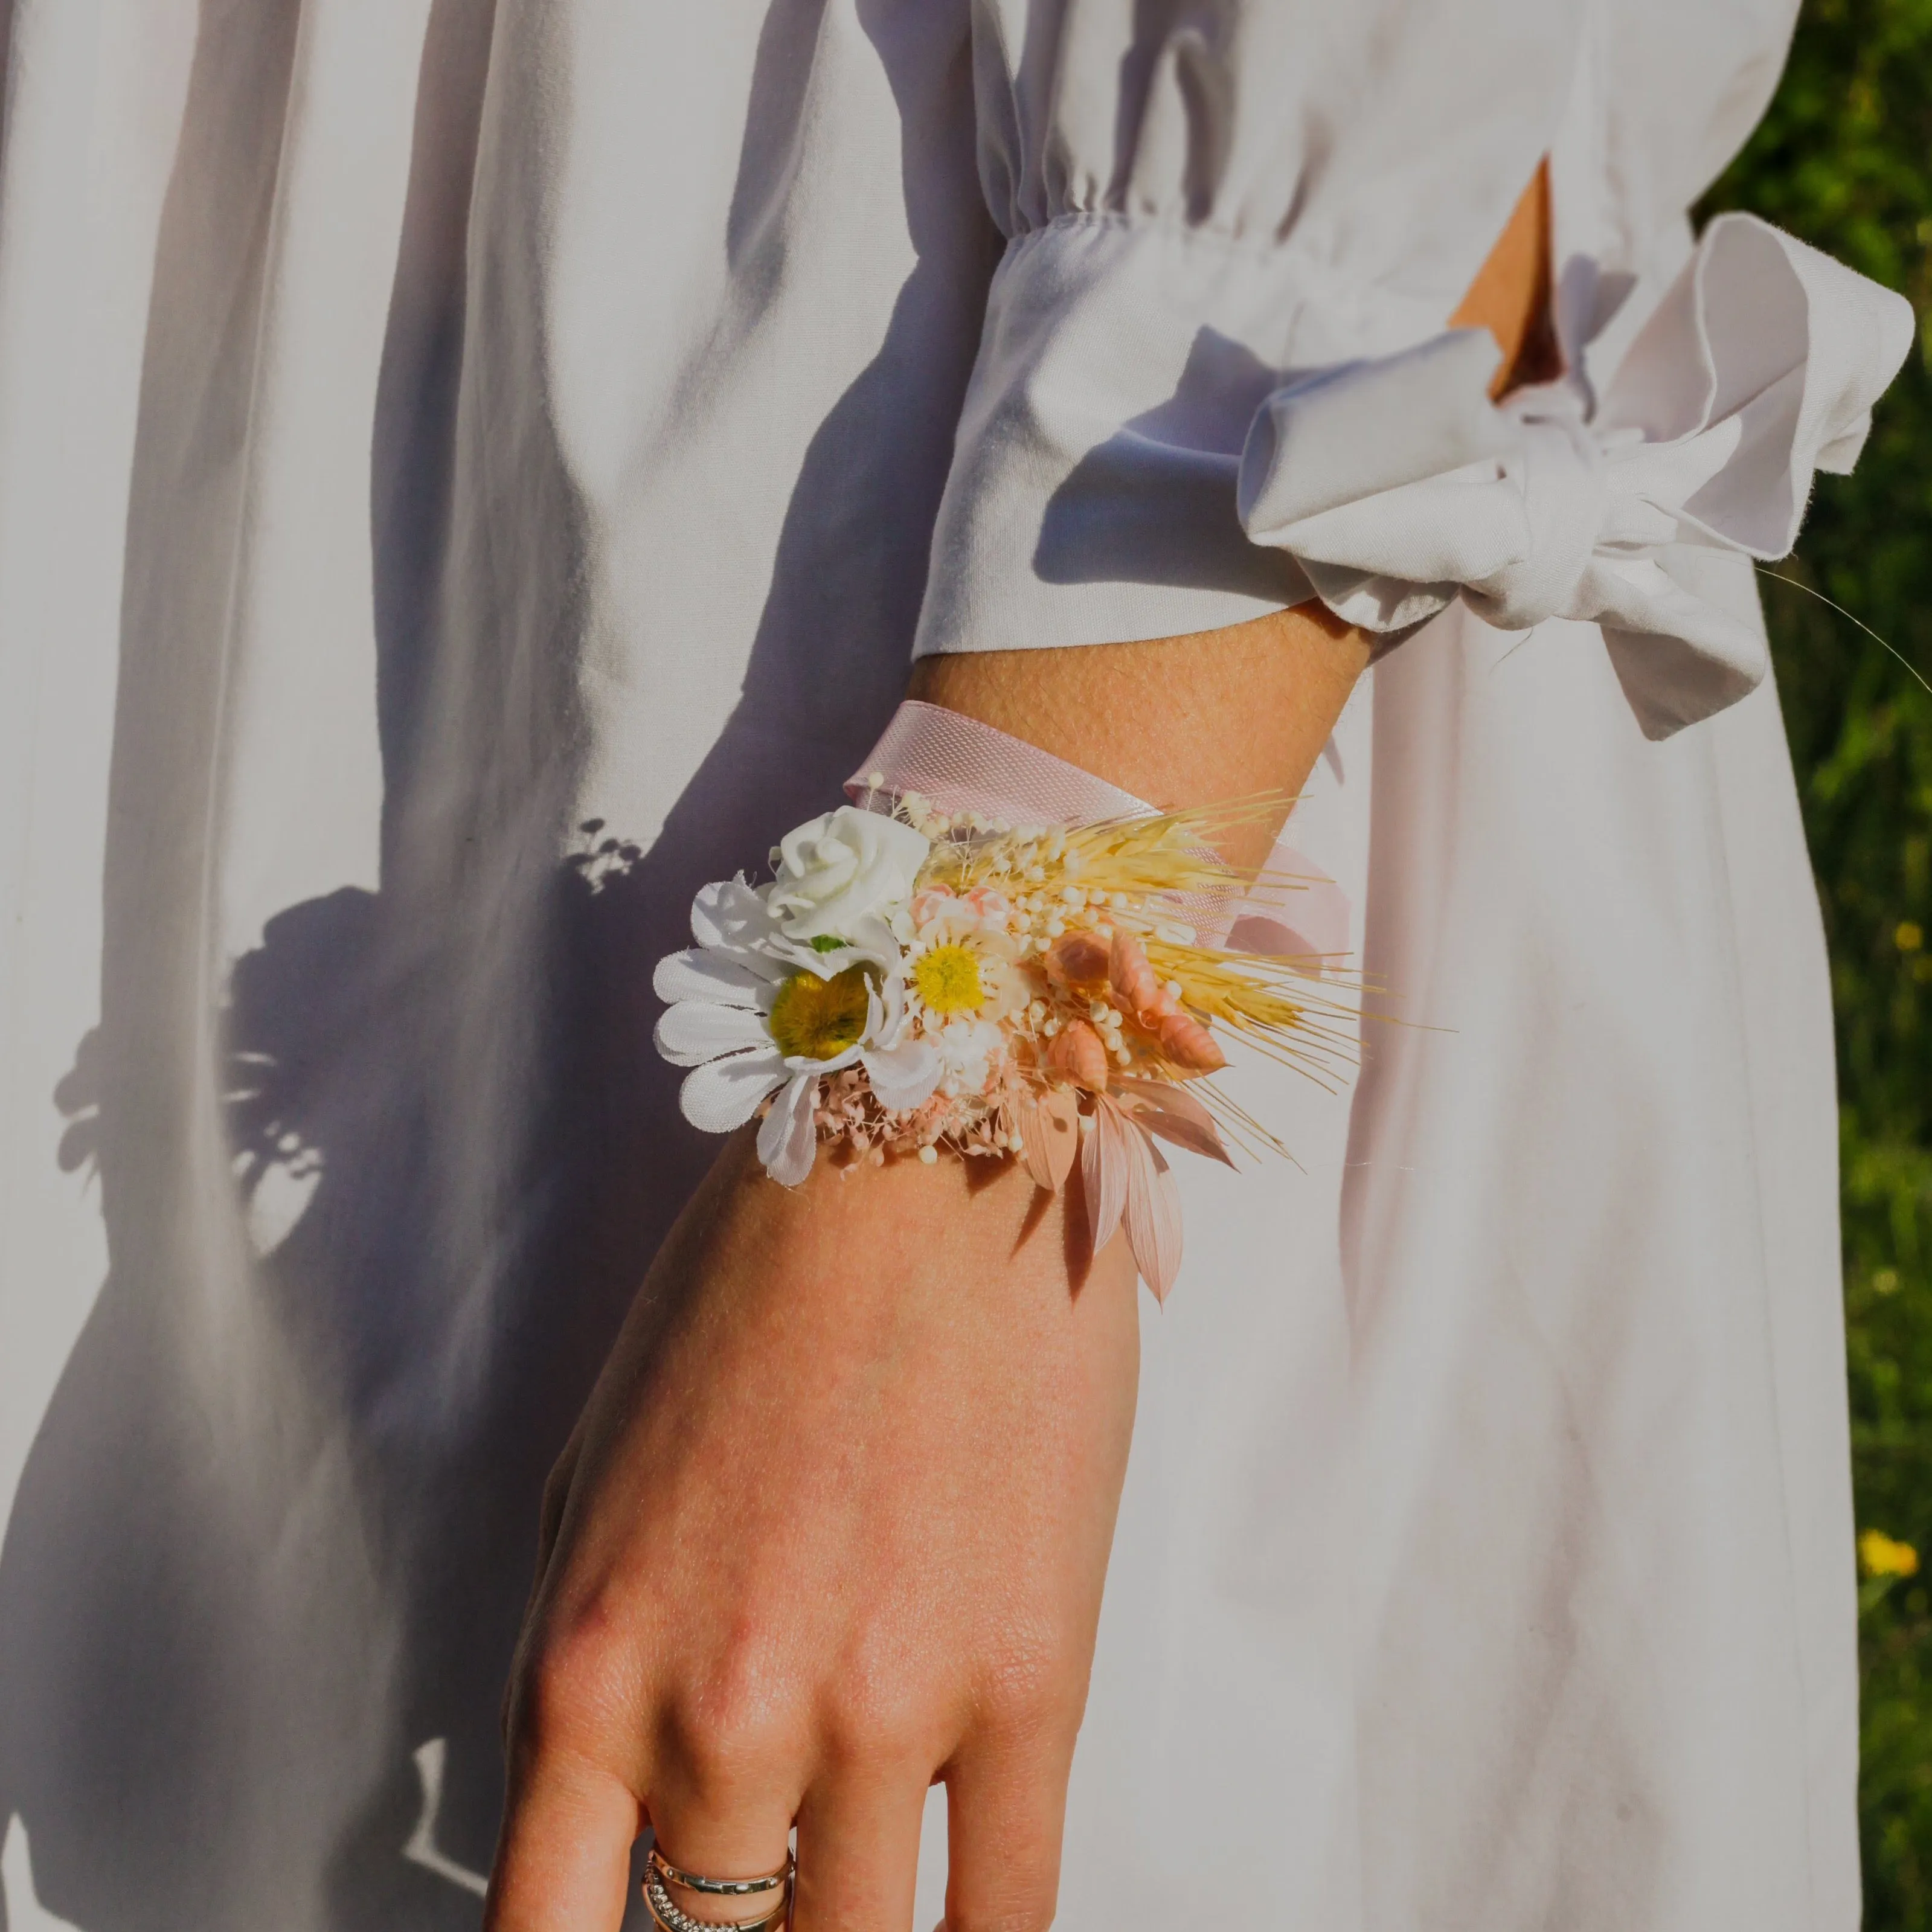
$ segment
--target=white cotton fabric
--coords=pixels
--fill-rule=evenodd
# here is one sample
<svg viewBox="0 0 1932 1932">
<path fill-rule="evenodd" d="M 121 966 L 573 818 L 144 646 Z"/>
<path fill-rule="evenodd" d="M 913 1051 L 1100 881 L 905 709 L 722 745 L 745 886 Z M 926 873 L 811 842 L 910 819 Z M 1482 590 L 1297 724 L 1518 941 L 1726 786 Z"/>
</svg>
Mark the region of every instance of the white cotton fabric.
<svg viewBox="0 0 1932 1932">
<path fill-rule="evenodd" d="M 653 962 L 686 943 L 692 897 L 827 806 L 894 710 L 912 651 L 1075 644 L 1189 632 L 1324 593 L 1444 604 L 1358 692 L 1289 833 L 1358 910 L 1352 945 L 1387 995 L 1348 1094 L 1244 1062 L 1230 1080 L 1298 1159 L 1237 1174 L 1181 1160 L 1187 1258 L 1147 1338 L 1142 1405 L 1071 1797 L 1060 1923 L 1147 1929 L 1253 1916 L 1304 1932 L 1849 1932 L 1856 1921 L 1853 1622 L 1827 986 L 1816 906 L 1747 572 L 1787 540 L 1813 466 L 1848 461 L 1899 329 L 1890 301 L 1755 224 L 1726 224 L 1694 252 L 1684 214 L 1768 98 L 1790 22 L 1788 0 L 724 1 L 683 10 L 606 0 L 19 0 L 11 11 L 0 189 L 0 1873 L 9 1926 L 352 1932 L 473 1923 L 499 1797 L 496 1701 L 528 1576 L 540 1484 L 651 1252 L 711 1155 L 652 1047 Z M 1447 321 L 1542 154 L 1555 178 L 1558 318 L 1578 388 L 1488 410 L 1484 358 Z M 1346 476 L 1289 460 L 1323 393 L 1358 426 Z M 1316 549 L 1304 525 L 1381 494 L 1402 512 Z M 920 1924 L 937 1918 L 944 1840 L 927 1833 Z M 1439 522 L 1422 510 L 1474 462 L 1493 466 Z"/>
<path fill-rule="evenodd" d="M 1460 601 L 1498 628 L 1528 630 L 1553 616 L 1596 622 L 1646 735 L 1660 738 L 1736 700 L 1762 680 L 1769 666 L 1748 560 L 1784 557 L 1795 542 L 1815 470 L 1850 471 L 1869 430 L 1871 405 L 1902 365 L 1916 326 L 1909 303 L 1763 222 L 1736 213 L 1715 220 L 1596 398 L 1582 376 L 1582 344 L 1566 344 L 1574 374 L 1487 400 L 1501 354 L 1486 330 L 1448 331 L 1412 350 L 1296 378 L 1265 400 L 1244 446 L 1236 500 L 1249 537 L 1288 552 L 1332 610 L 1372 633 L 1401 632 Z"/>
</svg>

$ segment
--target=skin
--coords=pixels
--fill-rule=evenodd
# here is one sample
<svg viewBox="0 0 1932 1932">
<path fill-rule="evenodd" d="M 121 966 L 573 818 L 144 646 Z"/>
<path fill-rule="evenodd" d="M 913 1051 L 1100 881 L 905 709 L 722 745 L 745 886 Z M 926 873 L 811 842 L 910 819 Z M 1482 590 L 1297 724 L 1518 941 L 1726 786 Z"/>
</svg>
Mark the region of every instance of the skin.
<svg viewBox="0 0 1932 1932">
<path fill-rule="evenodd" d="M 1036 1192 L 1013 1163 L 905 1162 L 844 1175 L 824 1162 L 792 1191 L 761 1174 L 746 1133 L 734 1137 L 656 1258 L 546 1495 L 537 1579 L 506 1702 L 510 1786 L 485 1919 L 490 1932 L 616 1932 L 626 1904 L 631 1844 L 648 1822 L 674 1862 L 718 1876 L 774 1869 L 796 1824 L 796 1932 L 904 1932 L 910 1922 L 920 1822 L 928 1784 L 947 1784 L 950 1860 L 946 1932 L 1030 1932 L 1053 1917 L 1068 1766 L 1084 1702 L 1102 1589 L 1130 1438 L 1139 1358 L 1136 1278 L 1122 1238 L 1088 1256 L 1077 1180 L 1062 1200 Z M 1301 786 L 1367 658 L 1367 641 L 1314 606 L 1186 638 L 925 660 L 911 693 L 984 719 L 1167 807 Z M 1548 188 L 1540 170 L 1452 320 L 1492 328 L 1505 352 L 1499 387 L 1545 373 Z M 1228 845 L 1237 862 L 1258 863 L 1276 828 L 1258 824 Z M 753 1905 L 679 1895 L 697 1917 L 747 1916 Z"/>
</svg>

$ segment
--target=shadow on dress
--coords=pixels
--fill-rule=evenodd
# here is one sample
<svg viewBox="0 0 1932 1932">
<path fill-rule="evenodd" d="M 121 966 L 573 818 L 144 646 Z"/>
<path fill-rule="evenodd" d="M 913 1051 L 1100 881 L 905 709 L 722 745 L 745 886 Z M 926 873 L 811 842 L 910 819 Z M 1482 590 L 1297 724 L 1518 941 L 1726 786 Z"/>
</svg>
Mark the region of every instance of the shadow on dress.
<svg viewBox="0 0 1932 1932">
<path fill-rule="evenodd" d="M 650 963 L 681 943 L 695 887 L 760 859 L 776 833 L 830 802 L 898 700 L 949 443 L 998 242 L 976 200 L 963 42 L 941 64 L 898 4 L 860 8 L 911 130 L 961 145 L 959 195 L 908 208 L 917 256 L 877 354 L 814 434 L 792 497 L 740 706 L 648 850 L 573 823 L 585 746 L 579 694 L 584 519 L 515 325 L 537 290 L 527 188 L 484 113 L 494 0 L 434 0 L 422 64 L 416 143 L 374 422 L 371 504 L 384 794 L 381 890 L 349 887 L 284 909 L 209 997 L 230 586 L 246 446 L 278 169 L 298 53 L 298 0 L 206 0 L 158 252 L 130 506 L 105 897 L 103 1018 L 62 1085 L 64 1165 L 98 1166 L 110 1270 L 36 1438 L 0 1552 L 0 1832 L 18 1814 L 42 1906 L 86 1932 L 380 1932 L 474 1925 L 501 1797 L 496 1707 L 529 1578 L 540 1488 L 649 1259 L 716 1149 L 676 1116 L 674 1073 L 650 1052 Z M 776 3 L 766 20 L 728 241 L 738 269 L 776 248 L 820 4 Z M 493 576 L 492 522 L 514 514 L 536 569 L 508 586 Z M 485 494 L 496 437 L 518 466 L 514 505 Z M 977 220 L 982 247 L 932 248 L 936 223 Z"/>
<path fill-rule="evenodd" d="M 1205 326 L 1197 331 L 1172 396 L 1127 422 L 1076 463 L 1048 500 L 1032 563 L 1040 580 L 1053 584 L 1132 583 L 1241 592 L 1269 602 L 1292 604 L 1310 594 L 1300 568 L 1285 552 L 1251 542 L 1238 517 L 1236 488 L 1240 456 L 1253 416 L 1270 392 L 1302 372 L 1269 368 L 1244 346 Z"/>
</svg>

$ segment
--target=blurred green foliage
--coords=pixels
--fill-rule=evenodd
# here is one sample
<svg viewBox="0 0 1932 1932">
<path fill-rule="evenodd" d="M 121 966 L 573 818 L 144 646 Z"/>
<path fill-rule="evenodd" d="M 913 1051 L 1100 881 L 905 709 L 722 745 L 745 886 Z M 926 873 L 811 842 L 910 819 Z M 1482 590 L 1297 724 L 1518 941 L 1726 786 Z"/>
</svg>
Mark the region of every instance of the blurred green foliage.
<svg viewBox="0 0 1932 1932">
<path fill-rule="evenodd" d="M 1840 1078 L 1845 1252 L 1856 1486 L 1859 1524 L 1912 1545 L 1928 1561 L 1916 1576 L 1868 1578 L 1861 1597 L 1864 1682 L 1862 1809 L 1870 1932 L 1932 1932 L 1932 699 L 1900 663 L 1846 619 L 1797 590 L 1766 584 L 1784 710 L 1831 944 Z M 1704 208 L 1747 207 L 1910 296 L 1921 318 L 1920 350 L 1879 410 L 1874 434 L 1854 477 L 1822 479 L 1797 557 L 1773 569 L 1800 578 L 1855 614 L 1932 679 L 1932 0 L 1812 0 L 1804 8 L 1789 67 L 1769 115 Z"/>
</svg>

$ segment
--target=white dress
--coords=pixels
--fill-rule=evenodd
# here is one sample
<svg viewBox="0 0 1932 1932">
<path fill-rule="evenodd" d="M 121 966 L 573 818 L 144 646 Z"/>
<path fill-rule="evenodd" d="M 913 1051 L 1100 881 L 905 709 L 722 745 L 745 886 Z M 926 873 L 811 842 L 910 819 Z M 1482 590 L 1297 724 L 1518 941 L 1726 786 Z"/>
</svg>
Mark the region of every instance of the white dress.
<svg viewBox="0 0 1932 1932">
<path fill-rule="evenodd" d="M 8 1932 L 380 1932 L 472 1924 L 500 1796 L 495 1704 L 530 1564 L 538 1485 L 660 1234 L 709 1156 L 650 1051 L 650 964 L 680 940 L 690 895 L 835 798 L 925 650 L 1086 643 L 1193 631 L 1320 592 L 1400 638 L 1351 702 L 1292 835 L 1342 884 L 1384 1004 L 1352 1094 L 1237 1068 L 1300 1165 L 1185 1174 L 1188 1258 L 1147 1340 L 1142 1404 L 1072 1795 L 1060 1922 L 1147 1930 L 1253 1912 L 1294 1932 L 1850 1932 L 1857 1921 L 1852 1600 L 1826 964 L 1794 794 L 1744 568 L 1698 530 L 1773 554 L 1903 346 L 1886 298 L 1748 226 L 1686 268 L 1688 205 L 1742 139 L 1776 79 L 1789 0 L 23 0 L 13 14 L 0 184 L 0 1868 Z M 1576 380 L 1536 422 L 1480 406 L 1483 344 L 1443 327 L 1544 154 L 1553 156 L 1560 321 Z M 935 1918 L 944 1834 L 928 1831 L 920 1925 Z M 1618 407 L 1613 372 L 1673 286 Z"/>
</svg>

